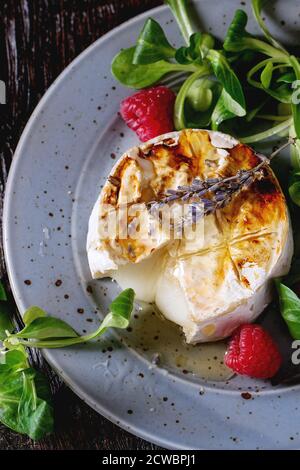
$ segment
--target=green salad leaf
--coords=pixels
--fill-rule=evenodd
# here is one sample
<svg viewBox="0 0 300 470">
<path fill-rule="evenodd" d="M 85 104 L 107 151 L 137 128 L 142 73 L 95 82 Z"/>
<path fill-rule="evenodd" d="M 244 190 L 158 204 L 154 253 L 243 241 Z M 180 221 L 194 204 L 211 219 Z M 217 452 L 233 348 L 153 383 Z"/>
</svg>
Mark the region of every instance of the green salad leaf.
<svg viewBox="0 0 300 470">
<path fill-rule="evenodd" d="M 33 439 L 38 439 L 53 431 L 53 409 L 50 391 L 44 376 L 38 372 L 33 370 L 29 365 L 25 348 L 16 350 L 9 350 L 1 354 L 0 373 L 0 421 L 13 430 L 22 434 L 26 434 Z"/>
<path fill-rule="evenodd" d="M 292 89 L 289 83 L 285 81 L 278 82 L 276 79 L 277 86 L 273 88 L 270 88 L 272 78 L 274 71 L 280 67 L 286 67 L 287 64 L 282 63 L 276 59 L 269 59 L 271 58 L 261 61 L 249 70 L 247 74 L 247 80 L 249 84 L 264 91 L 272 97 L 284 104 L 291 104 L 292 96 Z M 261 72 L 260 81 L 258 81 L 253 78 L 258 72 Z"/>
<path fill-rule="evenodd" d="M 32 338 L 36 339 L 57 338 L 69 338 L 78 337 L 78 335 L 72 327 L 62 320 L 54 317 L 43 316 L 34 319 L 28 324 L 18 333 L 14 334 L 14 338 Z"/>
<path fill-rule="evenodd" d="M 240 52 L 246 50 L 253 50 L 267 55 L 271 57 L 280 59 L 287 62 L 288 60 L 288 55 L 285 51 L 271 45 L 261 40 L 255 38 L 246 31 L 247 21 L 248 23 L 248 17 L 245 11 L 238 9 L 235 13 L 234 17 L 230 25 L 225 38 L 223 46 L 225 51 L 232 52 Z"/>
<path fill-rule="evenodd" d="M 17 430 L 23 434 L 26 434 L 33 439 L 37 440 L 52 432 L 53 432 L 54 422 L 52 401 L 50 391 L 45 377 L 38 372 L 30 368 L 23 371 L 20 374 L 22 382 L 22 391 L 18 406 L 18 429 Z"/>
<path fill-rule="evenodd" d="M 223 89 L 219 98 L 216 104 L 212 114 L 212 129 L 217 131 L 221 123 L 225 121 L 234 117 L 235 117 L 235 113 L 229 110 L 227 105 L 228 99 L 228 95 L 227 95 L 225 90 Z"/>
<path fill-rule="evenodd" d="M 189 41 L 189 46 L 185 47 L 181 47 L 176 51 L 175 56 L 176 61 L 181 64 L 188 64 L 198 60 L 198 62 L 202 63 L 202 56 L 201 49 L 202 37 L 201 33 L 195 33 L 190 36 Z"/>
<path fill-rule="evenodd" d="M 177 62 L 182 64 L 197 63 L 202 64 L 203 60 L 206 56 L 208 54 L 209 50 L 213 48 L 214 44 L 214 39 L 211 35 L 204 33 L 197 32 L 192 34 L 189 39 L 189 45 L 186 47 L 184 46 L 177 49 L 175 54 L 175 58 Z"/>
<path fill-rule="evenodd" d="M 235 115 L 240 116 L 244 116 L 246 113 L 246 108 L 245 99 L 242 87 L 238 78 L 223 54 L 222 55 L 219 51 L 211 50 L 208 55 L 208 58 L 212 66 L 213 71 L 216 76 L 222 85 L 224 94 L 224 100 L 227 105 L 227 109 Z"/>
<path fill-rule="evenodd" d="M 0 358 L 0 364 L 2 364 L 6 365 L 15 370 L 21 369 L 25 369 L 30 366 L 29 365 L 26 350 L 22 345 L 21 347 L 17 349 L 13 349 L 6 351 L 1 351 Z"/>
<path fill-rule="evenodd" d="M 134 300 L 135 294 L 133 289 L 129 288 L 130 289 L 126 289 L 119 294 L 112 302 L 109 307 L 113 316 L 117 317 L 121 317 L 125 319 L 126 322 L 129 322 L 130 318 L 133 308 L 134 304 Z"/>
<path fill-rule="evenodd" d="M 45 317 L 47 316 L 47 314 L 44 310 L 39 307 L 35 306 L 30 306 L 25 312 L 23 316 L 23 321 L 25 325 L 29 325 L 35 320 L 38 318 Z"/>
<path fill-rule="evenodd" d="M 166 60 L 175 56 L 175 48 L 172 47 L 168 41 L 163 30 L 159 24 L 153 18 L 149 18 L 145 23 L 143 28 L 138 38 L 134 52 L 133 57 L 132 63 L 136 65 L 139 64 L 150 64 L 156 62 L 160 60 Z"/>
<path fill-rule="evenodd" d="M 300 171 L 295 171 L 295 169 L 292 173 L 289 184 L 289 194 L 293 202 L 298 206 L 300 206 Z"/>
<path fill-rule="evenodd" d="M 263 69 L 263 70 L 261 73 L 261 82 L 263 86 L 265 89 L 269 88 L 270 85 L 272 80 L 273 70 L 273 63 L 270 61 L 268 61 Z"/>
<path fill-rule="evenodd" d="M 207 57 L 211 64 L 214 73 L 222 85 L 223 89 L 220 100 L 221 100 L 224 107 L 233 115 L 241 117 L 246 115 L 246 105 L 243 90 L 240 82 L 238 78 L 223 54 L 215 50 L 211 50 Z"/>
<path fill-rule="evenodd" d="M 187 44 L 189 43 L 189 39 L 194 32 L 194 29 L 191 23 L 186 0 L 165 0 L 165 2 L 171 9 L 179 27 L 184 38 Z"/>
<path fill-rule="evenodd" d="M 300 300 L 298 297 L 290 288 L 278 281 L 276 281 L 276 285 L 279 298 L 280 308 L 281 314 L 287 325 L 291 335 L 295 339 L 300 339 Z"/>
<path fill-rule="evenodd" d="M 239 9 L 235 13 L 234 17 L 228 29 L 224 42 L 223 46 L 226 51 L 235 52 L 240 52 L 249 48 L 247 41 L 248 38 L 252 38 L 250 34 L 246 32 L 246 28 L 248 20 L 248 16 L 244 11 Z"/>
<path fill-rule="evenodd" d="M 168 62 L 164 60 L 159 60 L 150 64 L 138 64 L 140 65 L 133 64 L 133 60 L 135 52 L 135 47 L 130 47 L 132 48 L 124 49 L 117 54 L 113 60 L 111 69 L 114 77 L 121 83 L 131 88 L 139 89 L 148 87 L 156 83 L 167 74 L 171 72 L 193 72 L 198 68 L 193 64 L 185 65 L 176 63 Z"/>
</svg>

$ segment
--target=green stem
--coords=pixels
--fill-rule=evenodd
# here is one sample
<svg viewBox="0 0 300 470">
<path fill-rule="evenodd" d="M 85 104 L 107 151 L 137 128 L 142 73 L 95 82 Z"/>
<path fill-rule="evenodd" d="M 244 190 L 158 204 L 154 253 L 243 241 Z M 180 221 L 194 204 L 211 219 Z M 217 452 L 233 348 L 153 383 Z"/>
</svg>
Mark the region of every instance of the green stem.
<svg viewBox="0 0 300 470">
<path fill-rule="evenodd" d="M 289 134 L 290 138 L 295 139 L 294 143 L 291 147 L 291 161 L 293 169 L 300 171 L 300 140 L 296 138 L 296 134 L 295 130 L 294 125 L 291 125 L 289 132 Z"/>
<path fill-rule="evenodd" d="M 170 63 L 170 72 L 182 72 L 180 71 L 187 72 L 194 72 L 199 70 L 200 66 L 201 65 L 193 64 L 184 64 L 174 63 Z"/>
<path fill-rule="evenodd" d="M 267 58 L 269 59 L 265 59 L 254 66 L 247 74 L 247 79 L 248 83 L 255 87 L 261 89 L 265 90 L 264 89 L 263 85 L 259 82 L 255 80 L 252 79 L 252 76 L 256 73 L 262 68 L 266 66 L 268 62 L 275 63 L 280 63 L 280 66 L 288 67 L 292 67 L 290 62 L 286 63 L 282 63 L 282 59 L 272 58 Z M 276 68 L 278 67 L 277 65 Z"/>
<path fill-rule="evenodd" d="M 0 393 L 0 400 L 6 403 L 12 403 L 19 404 L 20 400 L 19 398 L 10 398 L 6 395 L 8 394 L 6 394 L 1 395 Z"/>
<path fill-rule="evenodd" d="M 165 3 L 169 5 L 176 20 L 179 26 L 183 36 L 187 44 L 189 44 L 189 40 L 190 36 L 195 32 L 191 24 L 189 16 L 187 9 L 187 4 L 186 0 L 165 0 Z"/>
<path fill-rule="evenodd" d="M 256 117 L 260 119 L 272 121 L 279 121 L 281 122 L 286 120 L 288 116 L 287 115 L 283 115 L 281 116 L 277 115 L 257 114 Z"/>
<path fill-rule="evenodd" d="M 184 82 L 177 95 L 175 103 L 174 112 L 174 119 L 175 129 L 178 130 L 185 129 L 186 125 L 184 117 L 184 110 L 186 94 L 194 82 L 199 78 L 203 76 L 207 75 L 211 73 L 210 67 L 203 65 L 195 72 Z"/>
<path fill-rule="evenodd" d="M 78 344 L 85 343 L 91 340 L 104 333 L 107 328 L 101 324 L 97 330 L 89 334 L 72 338 L 67 338 L 52 340 L 27 340 L 22 338 L 18 338 L 18 344 L 21 344 L 27 347 L 34 348 L 44 348 L 49 349 L 66 347 Z"/>
<path fill-rule="evenodd" d="M 248 38 L 243 38 L 243 41 L 247 47 L 248 48 L 255 51 L 260 52 L 270 57 L 271 58 L 279 60 L 285 63 L 289 63 L 289 57 L 288 53 L 286 53 L 270 45 L 265 42 L 258 39 L 252 38 L 250 38 L 246 37 Z"/>
<path fill-rule="evenodd" d="M 289 128 L 292 123 L 293 119 L 289 118 L 283 122 L 263 132 L 248 136 L 241 138 L 240 139 L 241 142 L 246 143 L 255 143 L 273 136 L 279 133 L 288 128 Z"/>
<path fill-rule="evenodd" d="M 297 79 L 299 80 L 300 78 L 300 64 L 298 60 L 295 56 L 290 56 L 290 63 L 293 68 Z"/>
<path fill-rule="evenodd" d="M 289 54 L 288 53 L 284 47 L 277 41 L 273 38 L 268 29 L 261 15 L 261 10 L 260 3 L 252 0 L 252 10 L 255 18 L 266 38 L 274 47 L 282 51 L 287 54 Z"/>
</svg>

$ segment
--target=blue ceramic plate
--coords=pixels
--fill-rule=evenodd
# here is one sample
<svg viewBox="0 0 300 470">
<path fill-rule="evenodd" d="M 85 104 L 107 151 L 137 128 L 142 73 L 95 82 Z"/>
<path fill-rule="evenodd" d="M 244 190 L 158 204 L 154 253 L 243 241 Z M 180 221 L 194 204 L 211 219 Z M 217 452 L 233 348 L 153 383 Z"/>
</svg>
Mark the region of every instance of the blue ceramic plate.
<svg viewBox="0 0 300 470">
<path fill-rule="evenodd" d="M 127 47 L 133 43 L 146 18 L 150 15 L 160 22 L 173 42 L 179 44 L 180 35 L 167 7 L 160 7 L 137 17 L 117 28 L 96 42 L 77 58 L 57 79 L 36 108 L 23 134 L 15 154 L 7 185 L 4 215 L 4 230 L 5 250 L 10 280 L 15 298 L 21 313 L 30 305 L 39 305 L 50 313 L 68 321 L 78 331 L 92 331 L 118 291 L 118 286 L 110 281 L 91 282 L 86 256 L 85 245 L 89 214 L 107 174 L 118 156 L 137 141 L 134 134 L 123 125 L 117 114 L 120 100 L 130 93 L 112 79 L 110 72 L 110 64 L 113 57 L 122 47 Z M 177 372 L 151 364 L 149 357 L 135 341 L 110 333 L 99 342 L 80 347 L 44 352 L 46 358 L 63 379 L 79 396 L 100 413 L 126 430 L 164 447 L 174 449 L 210 449 L 299 448 L 300 413 L 299 400 L 299 388 L 272 388 L 270 384 L 235 377 L 227 382 L 207 381 L 182 372 L 181 366 Z M 195 2 L 202 25 L 221 39 L 237 7 L 249 8 L 237 0 L 211 0 Z M 271 13 L 271 28 L 280 40 L 294 43 L 294 32 L 299 31 L 299 1 L 280 2 L 274 2 L 275 8 Z M 249 28 L 257 32 L 251 18 Z"/>
</svg>

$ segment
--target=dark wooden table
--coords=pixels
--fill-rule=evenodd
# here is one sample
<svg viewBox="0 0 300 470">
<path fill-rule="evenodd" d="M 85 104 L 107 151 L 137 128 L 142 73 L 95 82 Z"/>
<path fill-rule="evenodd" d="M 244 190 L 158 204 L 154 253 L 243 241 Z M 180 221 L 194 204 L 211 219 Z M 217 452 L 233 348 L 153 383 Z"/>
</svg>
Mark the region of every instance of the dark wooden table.
<svg viewBox="0 0 300 470">
<path fill-rule="evenodd" d="M 5 81 L 7 90 L 7 105 L 0 105 L 0 222 L 1 220 L 3 195 L 8 172 L 16 145 L 31 113 L 44 93 L 53 81 L 66 66 L 70 62 L 91 43 L 111 29 L 128 19 L 148 9 L 164 3 L 159 0 L 7 0 L 1 2 L 0 37 L 0 79 Z M 0 425 L 0 449 L 103 449 L 107 450 L 124 449 L 155 449 L 156 447 L 127 433 L 100 416 L 86 405 L 64 385 L 59 380 L 39 355 L 34 355 L 32 359 L 35 365 L 47 373 L 54 394 L 56 430 L 54 434 L 38 442 L 33 442 L 29 438 L 19 435 Z M 9 289 L 2 245 L 0 245 L 0 274 Z"/>
</svg>

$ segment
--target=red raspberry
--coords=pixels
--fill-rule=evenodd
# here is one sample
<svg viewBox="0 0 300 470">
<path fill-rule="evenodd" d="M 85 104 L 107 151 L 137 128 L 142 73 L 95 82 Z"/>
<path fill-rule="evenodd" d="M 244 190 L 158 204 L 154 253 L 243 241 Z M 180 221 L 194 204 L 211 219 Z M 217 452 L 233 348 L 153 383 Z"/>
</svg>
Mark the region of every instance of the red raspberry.
<svg viewBox="0 0 300 470">
<path fill-rule="evenodd" d="M 159 86 L 143 90 L 125 99 L 121 103 L 120 112 L 122 117 L 128 126 L 130 128 L 137 133 L 141 141 L 146 141 L 160 135 L 174 130 L 173 117 L 173 112 L 175 99 L 175 95 L 169 88 L 162 86 Z"/>
<path fill-rule="evenodd" d="M 282 358 L 277 346 L 268 332 L 263 329 L 260 325 L 254 324 L 244 324 L 237 329 L 229 342 L 229 346 L 225 355 L 225 364 L 237 373 L 242 375 L 246 375 L 252 377 L 264 379 L 273 377 L 279 369 L 282 362 Z"/>
</svg>

